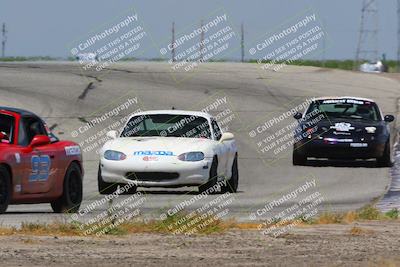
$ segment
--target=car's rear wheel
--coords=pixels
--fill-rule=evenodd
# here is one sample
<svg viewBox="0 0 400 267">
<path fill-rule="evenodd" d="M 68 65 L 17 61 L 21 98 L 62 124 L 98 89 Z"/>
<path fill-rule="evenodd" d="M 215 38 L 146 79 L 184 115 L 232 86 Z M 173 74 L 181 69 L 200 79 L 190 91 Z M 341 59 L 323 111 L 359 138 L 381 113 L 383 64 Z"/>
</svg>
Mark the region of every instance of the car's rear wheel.
<svg viewBox="0 0 400 267">
<path fill-rule="evenodd" d="M 199 192 L 201 193 L 206 191 L 211 188 L 217 184 L 218 176 L 218 160 L 217 156 L 214 156 L 211 166 L 209 174 L 209 178 L 207 182 L 199 186 Z"/>
<path fill-rule="evenodd" d="M 82 173 L 78 164 L 73 162 L 68 168 L 64 178 L 63 189 L 63 193 L 61 197 L 54 201 L 50 203 L 52 208 L 54 212 L 59 213 L 74 213 L 78 211 L 80 207 L 82 200 L 82 194 L 83 190 L 82 185 Z"/>
<path fill-rule="evenodd" d="M 298 153 L 296 148 L 294 147 L 293 153 L 292 156 L 292 164 L 296 166 L 302 166 L 306 165 L 307 161 L 307 157 Z"/>
<path fill-rule="evenodd" d="M 239 181 L 238 162 L 238 156 L 236 153 L 232 166 L 232 175 L 230 179 L 228 180 L 227 181 L 226 186 L 223 187 L 222 190 L 224 192 L 236 193 L 238 188 Z"/>
<path fill-rule="evenodd" d="M 390 141 L 387 141 L 385 145 L 385 148 L 383 154 L 380 158 L 377 158 L 377 166 L 380 167 L 390 167 L 394 164 L 393 163 L 391 155 Z"/>
<path fill-rule="evenodd" d="M 6 167 L 2 166 L 0 166 L 0 214 L 5 213 L 7 209 L 11 199 L 11 177 Z"/>
</svg>

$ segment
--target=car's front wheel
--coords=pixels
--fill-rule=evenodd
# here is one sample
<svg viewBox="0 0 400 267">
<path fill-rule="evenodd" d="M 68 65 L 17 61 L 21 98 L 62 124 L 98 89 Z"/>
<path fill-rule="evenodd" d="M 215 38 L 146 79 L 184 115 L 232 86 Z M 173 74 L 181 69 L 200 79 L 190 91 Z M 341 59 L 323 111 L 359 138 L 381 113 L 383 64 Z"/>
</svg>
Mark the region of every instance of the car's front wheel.
<svg viewBox="0 0 400 267">
<path fill-rule="evenodd" d="M 214 156 L 211 166 L 209 174 L 209 178 L 207 182 L 199 186 L 199 192 L 201 193 L 206 191 L 211 188 L 217 184 L 218 176 L 218 160 L 217 156 Z"/>
<path fill-rule="evenodd" d="M 0 214 L 5 213 L 7 209 L 11 199 L 11 177 L 6 167 L 2 166 L 0 166 Z"/>
<path fill-rule="evenodd" d="M 98 190 L 100 194 L 104 195 L 108 195 L 113 193 L 117 190 L 118 186 L 118 184 L 116 183 L 108 183 L 103 180 L 101 170 L 101 168 L 99 164 L 98 171 Z"/>
<path fill-rule="evenodd" d="M 77 163 L 72 163 L 67 170 L 64 178 L 63 189 L 63 193 L 60 198 L 50 203 L 52 208 L 55 213 L 74 213 L 78 211 L 80 207 L 82 200 L 82 195 L 83 191 L 82 184 L 82 173 Z"/>
<path fill-rule="evenodd" d="M 377 159 L 377 166 L 380 167 L 390 167 L 394 164 L 393 163 L 391 155 L 390 141 L 387 141 L 385 145 L 385 148 L 382 156 L 378 158 Z"/>
<path fill-rule="evenodd" d="M 236 193 L 238 188 L 239 180 L 238 161 L 238 156 L 236 153 L 232 166 L 232 175 L 230 179 L 226 181 L 226 185 L 222 188 L 222 192 L 225 192 Z"/>
<path fill-rule="evenodd" d="M 113 183 L 108 183 L 103 180 L 100 166 L 99 165 L 98 172 L 98 190 L 101 195 L 107 195 L 112 194 L 118 190 L 118 186 L 123 187 L 127 184 Z M 135 194 L 137 191 L 137 186 L 135 185 L 130 185 L 125 191 L 121 193 L 122 195 Z"/>
<path fill-rule="evenodd" d="M 298 153 L 295 147 L 294 146 L 292 157 L 292 164 L 296 166 L 302 166 L 306 165 L 307 161 L 307 157 Z"/>
</svg>

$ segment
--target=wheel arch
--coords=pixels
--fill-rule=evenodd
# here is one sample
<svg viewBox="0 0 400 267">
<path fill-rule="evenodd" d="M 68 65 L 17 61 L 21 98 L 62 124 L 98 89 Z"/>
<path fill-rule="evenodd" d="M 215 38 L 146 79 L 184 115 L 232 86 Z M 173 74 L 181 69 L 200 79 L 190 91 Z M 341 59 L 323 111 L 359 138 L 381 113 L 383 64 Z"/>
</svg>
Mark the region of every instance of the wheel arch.
<svg viewBox="0 0 400 267">
<path fill-rule="evenodd" d="M 69 162 L 68 167 L 65 168 L 64 175 L 63 174 L 61 185 L 63 185 L 65 180 L 66 175 L 68 171 L 72 164 L 76 164 L 78 166 L 81 173 L 82 179 L 83 181 L 84 172 L 82 164 L 79 160 L 75 159 Z M 64 190 L 61 190 L 61 195 L 63 191 Z"/>
<path fill-rule="evenodd" d="M 227 168 L 227 169 L 229 180 L 232 176 L 232 170 L 234 163 L 236 157 L 238 160 L 238 151 L 237 151 L 233 154 L 234 155 L 230 157 L 229 160 Z"/>
<path fill-rule="evenodd" d="M 217 163 L 217 174 L 218 176 L 218 172 L 220 167 L 218 156 L 217 154 L 214 154 L 212 160 L 209 171 L 210 176 L 211 176 L 212 166 L 213 163 L 214 165 L 214 161 L 216 165 Z"/>
<path fill-rule="evenodd" d="M 78 166 L 80 170 L 82 175 L 83 175 L 84 172 L 83 167 L 81 162 L 77 160 L 73 160 L 70 164 L 69 166 L 70 166 L 74 163 L 76 163 Z"/>
<path fill-rule="evenodd" d="M 12 187 L 13 185 L 13 174 L 11 166 L 9 164 L 2 162 L 1 164 L 0 162 L 0 166 L 4 166 L 7 170 L 10 176 L 10 182 Z"/>
<path fill-rule="evenodd" d="M 64 176 L 64 178 L 68 170 L 71 166 L 73 164 L 77 164 L 78 168 L 79 167 L 82 177 L 83 177 L 84 173 L 84 168 L 83 170 L 82 162 L 76 159 L 75 159 L 71 161 L 68 166 L 65 170 Z"/>
</svg>

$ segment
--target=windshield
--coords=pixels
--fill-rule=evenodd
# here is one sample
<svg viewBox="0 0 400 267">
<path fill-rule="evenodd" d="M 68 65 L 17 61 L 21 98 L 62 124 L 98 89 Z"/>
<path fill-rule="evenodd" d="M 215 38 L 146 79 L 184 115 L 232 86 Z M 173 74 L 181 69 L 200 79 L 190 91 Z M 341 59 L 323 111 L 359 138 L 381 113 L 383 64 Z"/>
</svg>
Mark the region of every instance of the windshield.
<svg viewBox="0 0 400 267">
<path fill-rule="evenodd" d="M 306 114 L 312 114 L 317 110 L 321 112 L 331 119 L 338 118 L 346 118 L 357 119 L 362 120 L 377 121 L 381 120 L 381 116 L 376 104 L 374 102 L 358 100 L 350 99 L 339 99 L 335 100 L 324 100 L 314 101 L 310 106 Z"/>
<path fill-rule="evenodd" d="M 9 115 L 1 114 L 0 115 L 0 143 L 13 143 L 14 133 L 14 117 Z"/>
<path fill-rule="evenodd" d="M 120 137 L 156 136 L 171 137 L 203 138 L 211 139 L 210 127 L 206 118 L 196 116 L 186 115 L 156 114 L 154 115 L 145 115 L 132 117 L 126 125 Z"/>
</svg>

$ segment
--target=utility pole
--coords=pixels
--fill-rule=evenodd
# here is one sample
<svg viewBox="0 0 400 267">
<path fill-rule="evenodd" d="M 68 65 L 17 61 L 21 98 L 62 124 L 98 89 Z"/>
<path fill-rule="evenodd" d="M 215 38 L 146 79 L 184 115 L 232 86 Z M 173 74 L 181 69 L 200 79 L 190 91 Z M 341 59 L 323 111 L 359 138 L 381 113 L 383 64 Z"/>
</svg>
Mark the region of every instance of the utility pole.
<svg viewBox="0 0 400 267">
<path fill-rule="evenodd" d="M 175 58 L 175 22 L 172 22 L 172 39 L 171 43 L 172 47 L 171 54 L 172 52 L 172 60 L 174 63 L 176 59 Z"/>
<path fill-rule="evenodd" d="M 244 62 L 244 25 L 242 21 L 241 26 L 241 62 Z"/>
<path fill-rule="evenodd" d="M 200 48 L 199 46 L 200 52 L 200 59 L 199 59 L 201 63 L 203 60 L 203 55 L 204 41 L 204 37 L 203 24 L 203 20 L 201 20 L 201 28 L 200 43 Z"/>
<path fill-rule="evenodd" d="M 397 71 L 400 72 L 400 0 L 397 0 L 397 8 L 398 24 L 397 35 L 398 41 L 397 39 L 398 43 L 397 58 Z"/>
<path fill-rule="evenodd" d="M 354 65 L 354 67 L 358 67 L 361 61 L 365 60 L 372 61 L 378 61 L 378 32 L 379 28 L 378 21 L 378 15 L 377 0 L 363 0 L 362 4 L 360 29 L 359 32 L 359 37 Z"/>
<path fill-rule="evenodd" d="M 2 25 L 2 58 L 6 57 L 5 56 L 5 50 L 7 38 L 6 33 L 7 33 L 6 29 L 6 25 L 4 22 Z"/>
<path fill-rule="evenodd" d="M 322 56 L 321 60 L 322 62 L 322 67 L 325 67 L 326 61 L 326 40 L 325 35 L 322 39 Z M 322 20 L 322 25 L 325 30 L 326 27 L 325 21 L 323 18 Z"/>
</svg>

